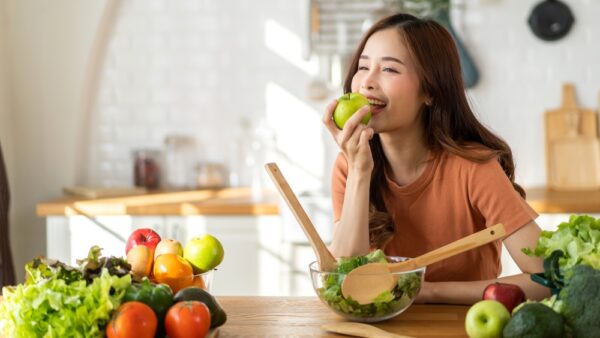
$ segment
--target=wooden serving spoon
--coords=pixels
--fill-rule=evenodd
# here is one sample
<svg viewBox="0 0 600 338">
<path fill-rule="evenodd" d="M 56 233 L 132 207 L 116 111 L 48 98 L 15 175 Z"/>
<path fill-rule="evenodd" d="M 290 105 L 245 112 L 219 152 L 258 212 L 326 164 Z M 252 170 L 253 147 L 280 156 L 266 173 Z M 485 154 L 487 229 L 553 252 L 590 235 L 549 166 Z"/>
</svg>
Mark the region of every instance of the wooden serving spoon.
<svg viewBox="0 0 600 338">
<path fill-rule="evenodd" d="M 284 199 L 290 208 L 295 217 L 300 224 L 310 243 L 317 257 L 321 271 L 333 271 L 336 264 L 336 260 L 325 245 L 306 213 L 276 164 L 274 163 L 266 163 L 265 168 Z"/>
<path fill-rule="evenodd" d="M 360 337 L 377 338 L 413 338 L 408 336 L 395 334 L 378 328 L 374 326 L 368 324 L 349 322 L 336 322 L 338 323 L 325 324 L 320 327 L 326 331 L 331 332 Z"/>
<path fill-rule="evenodd" d="M 445 259 L 491 242 L 501 238 L 505 235 L 505 230 L 503 224 L 497 224 L 453 242 L 415 258 L 406 261 L 395 263 L 371 263 L 360 266 L 349 272 L 342 284 L 342 293 L 345 298 L 352 298 L 360 304 L 370 304 L 372 300 L 383 292 L 391 290 L 394 288 L 397 282 L 397 277 L 392 274 L 392 272 L 400 272 L 418 269 Z"/>
</svg>

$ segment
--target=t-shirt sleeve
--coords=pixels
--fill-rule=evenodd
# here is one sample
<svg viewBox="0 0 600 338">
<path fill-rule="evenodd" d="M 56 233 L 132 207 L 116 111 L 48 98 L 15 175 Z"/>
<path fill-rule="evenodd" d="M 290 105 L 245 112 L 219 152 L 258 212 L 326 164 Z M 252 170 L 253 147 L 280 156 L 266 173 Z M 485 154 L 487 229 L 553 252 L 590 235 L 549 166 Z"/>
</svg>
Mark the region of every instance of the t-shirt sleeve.
<svg viewBox="0 0 600 338">
<path fill-rule="evenodd" d="M 508 236 L 520 228 L 536 219 L 538 215 L 519 194 L 514 188 L 499 163 L 495 158 L 482 164 L 476 164 L 471 174 L 469 181 L 469 195 L 471 204 L 476 208 L 485 220 L 486 226 L 490 226 L 500 223 L 504 224 Z"/>
<path fill-rule="evenodd" d="M 333 219 L 334 223 L 338 222 L 341 216 L 345 191 L 348 169 L 347 161 L 345 157 L 342 153 L 339 153 L 336 159 L 333 167 L 331 185 L 332 199 Z"/>
</svg>

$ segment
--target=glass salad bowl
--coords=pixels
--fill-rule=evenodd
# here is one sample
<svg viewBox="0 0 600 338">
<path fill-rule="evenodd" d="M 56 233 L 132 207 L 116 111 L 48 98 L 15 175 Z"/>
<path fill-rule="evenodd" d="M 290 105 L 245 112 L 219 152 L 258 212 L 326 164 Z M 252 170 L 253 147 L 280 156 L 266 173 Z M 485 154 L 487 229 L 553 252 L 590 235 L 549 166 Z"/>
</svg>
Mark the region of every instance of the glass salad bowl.
<svg viewBox="0 0 600 338">
<path fill-rule="evenodd" d="M 421 289 L 426 267 L 404 272 L 392 273 L 398 281 L 394 289 L 375 298 L 373 303 L 362 305 L 351 299 L 347 299 L 342 295 L 341 286 L 348 272 L 356 267 L 367 263 L 387 261 L 392 263 L 407 260 L 409 258 L 394 256 L 383 256 L 382 251 L 377 251 L 366 256 L 338 259 L 337 267 L 333 272 L 321 271 L 318 261 L 312 262 L 309 266 L 313 287 L 321 301 L 327 305 L 332 311 L 345 318 L 352 321 L 369 323 L 383 321 L 399 315 L 411 305 Z M 374 258 L 374 256 L 379 252 L 380 258 Z"/>
</svg>

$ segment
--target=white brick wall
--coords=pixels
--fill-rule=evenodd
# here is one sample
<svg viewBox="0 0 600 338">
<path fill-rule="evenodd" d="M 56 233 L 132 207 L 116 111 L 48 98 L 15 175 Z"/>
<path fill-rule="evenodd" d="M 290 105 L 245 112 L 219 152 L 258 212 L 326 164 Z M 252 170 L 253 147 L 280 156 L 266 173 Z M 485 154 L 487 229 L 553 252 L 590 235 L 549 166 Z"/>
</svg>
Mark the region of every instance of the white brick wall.
<svg viewBox="0 0 600 338">
<path fill-rule="evenodd" d="M 285 41 L 268 44 L 266 27 L 282 27 L 301 41 L 307 32 L 306 1 L 264 0 L 190 0 L 182 1 L 152 0 L 129 0 L 122 3 L 108 49 L 92 119 L 91 131 L 89 182 L 101 185 L 128 185 L 132 180 L 130 152 L 135 147 L 162 147 L 164 137 L 171 133 L 193 135 L 199 144 L 198 158 L 228 162 L 240 117 L 266 118 L 276 132 L 278 153 L 272 153 L 263 160 L 278 160 L 299 189 L 315 189 L 328 180 L 334 147 L 319 122 L 324 103 L 307 100 L 307 85 L 314 74 L 315 60 L 286 59 Z M 569 36 L 557 42 L 544 42 L 534 37 L 525 21 L 537 0 L 503 0 L 487 1 L 466 0 L 456 4 L 453 14 L 456 28 L 476 62 L 481 74 L 480 83 L 469 92 L 475 110 L 483 121 L 508 141 L 516 154 L 518 180 L 528 186 L 543 184 L 545 180 L 543 134 L 543 112 L 560 104 L 561 81 L 575 82 L 581 105 L 597 108 L 597 97 L 600 87 L 600 51 L 597 44 L 600 34 L 600 1 L 582 0 L 567 1 L 577 20 Z M 341 93 L 338 88 L 331 96 Z"/>
</svg>

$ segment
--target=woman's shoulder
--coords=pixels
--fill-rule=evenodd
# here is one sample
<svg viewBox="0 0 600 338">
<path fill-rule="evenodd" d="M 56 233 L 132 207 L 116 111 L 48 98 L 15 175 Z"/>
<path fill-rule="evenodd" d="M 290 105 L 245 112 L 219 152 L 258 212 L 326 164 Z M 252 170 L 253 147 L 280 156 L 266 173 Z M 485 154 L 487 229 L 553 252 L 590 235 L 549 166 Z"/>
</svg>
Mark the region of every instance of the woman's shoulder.
<svg viewBox="0 0 600 338">
<path fill-rule="evenodd" d="M 439 155 L 440 161 L 445 168 L 454 168 L 458 170 L 465 170 L 470 171 L 477 170 L 488 167 L 500 167 L 498 160 L 494 153 L 490 149 L 476 148 L 468 149 L 468 148 L 458 153 L 452 152 L 445 150 Z"/>
</svg>

